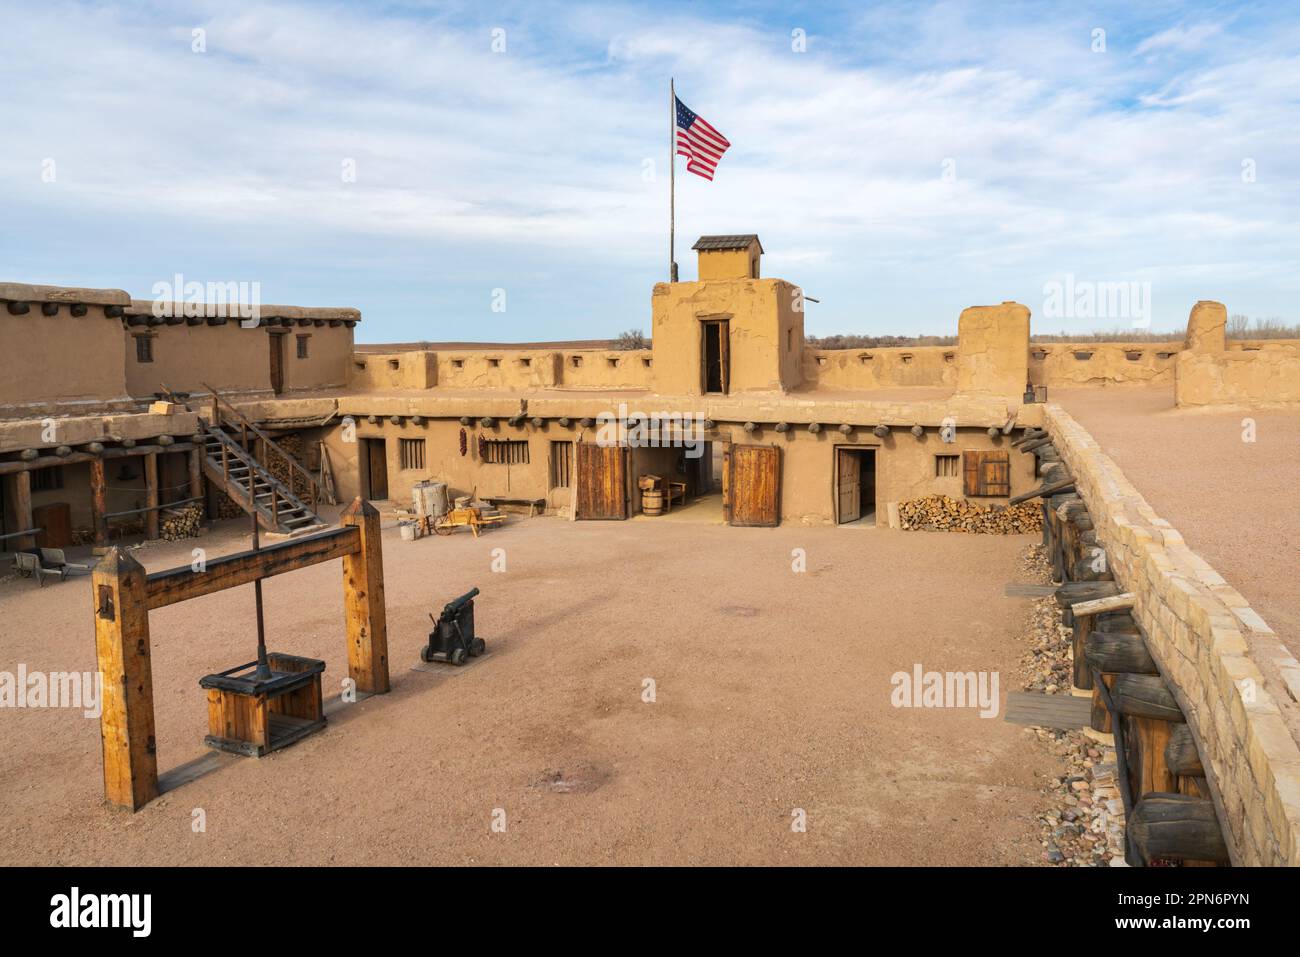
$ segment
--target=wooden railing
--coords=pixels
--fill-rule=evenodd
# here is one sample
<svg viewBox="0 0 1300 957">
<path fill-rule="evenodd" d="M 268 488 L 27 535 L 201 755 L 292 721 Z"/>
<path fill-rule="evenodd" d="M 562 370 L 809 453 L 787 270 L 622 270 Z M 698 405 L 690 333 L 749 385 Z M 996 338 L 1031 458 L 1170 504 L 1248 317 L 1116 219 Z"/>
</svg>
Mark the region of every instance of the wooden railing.
<svg viewBox="0 0 1300 957">
<path fill-rule="evenodd" d="M 306 495 L 301 496 L 315 513 L 322 496 L 319 484 L 307 469 L 219 394 L 214 388 L 205 383 L 201 383 L 212 395 L 212 425 L 216 427 L 227 425 L 239 429 L 243 437 L 243 447 L 249 449 L 248 433 L 260 440 L 261 456 L 257 459 L 265 468 L 270 469 L 270 454 L 278 455 L 286 465 L 289 479 L 287 486 L 290 492 L 296 495 L 295 479 L 299 478 L 305 483 Z M 222 408 L 230 412 L 230 419 L 222 417 Z"/>
</svg>

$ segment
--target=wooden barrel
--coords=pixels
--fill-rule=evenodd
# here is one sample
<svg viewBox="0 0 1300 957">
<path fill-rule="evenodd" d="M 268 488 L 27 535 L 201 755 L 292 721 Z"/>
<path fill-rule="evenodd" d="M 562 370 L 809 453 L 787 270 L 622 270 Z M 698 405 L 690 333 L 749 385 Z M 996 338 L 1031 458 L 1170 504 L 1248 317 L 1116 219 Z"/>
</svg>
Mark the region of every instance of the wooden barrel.
<svg viewBox="0 0 1300 957">
<path fill-rule="evenodd" d="M 645 515 L 657 516 L 662 514 L 664 509 L 664 493 L 660 490 L 647 490 L 642 492 L 642 510 Z"/>
</svg>

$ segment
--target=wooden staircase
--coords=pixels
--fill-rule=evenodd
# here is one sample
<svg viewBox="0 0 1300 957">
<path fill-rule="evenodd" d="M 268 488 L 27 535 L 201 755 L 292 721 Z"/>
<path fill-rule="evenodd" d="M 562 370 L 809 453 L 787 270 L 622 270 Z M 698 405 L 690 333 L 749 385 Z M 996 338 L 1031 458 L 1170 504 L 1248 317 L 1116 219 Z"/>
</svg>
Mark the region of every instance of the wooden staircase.
<svg viewBox="0 0 1300 957">
<path fill-rule="evenodd" d="M 202 470 L 209 479 L 250 515 L 256 515 L 259 526 L 269 532 L 291 535 L 324 529 L 327 525 L 315 512 L 322 495 L 317 481 L 300 463 L 210 387 L 205 385 L 213 395 L 209 414 L 199 414 L 199 424 L 203 437 Z M 284 463 L 289 479 L 288 485 L 275 476 L 268 465 L 277 456 Z"/>
</svg>

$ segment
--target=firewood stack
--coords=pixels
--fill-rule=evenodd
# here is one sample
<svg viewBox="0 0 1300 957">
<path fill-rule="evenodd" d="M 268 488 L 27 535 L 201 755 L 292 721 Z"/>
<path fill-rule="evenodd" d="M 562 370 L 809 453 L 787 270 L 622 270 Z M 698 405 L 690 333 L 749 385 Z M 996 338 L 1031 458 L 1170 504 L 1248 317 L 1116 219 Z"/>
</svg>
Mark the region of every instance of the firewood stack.
<svg viewBox="0 0 1300 957">
<path fill-rule="evenodd" d="M 1035 502 L 1012 506 L 990 505 L 955 499 L 942 495 L 932 495 L 899 504 L 899 515 L 902 529 L 909 530 L 950 531 L 985 534 L 1021 534 L 1041 531 L 1041 510 Z"/>
<path fill-rule="evenodd" d="M 305 495 L 307 490 L 303 488 L 303 481 L 281 455 L 269 454 L 264 457 L 268 471 L 285 486 L 296 494 Z M 298 433 L 284 435 L 275 440 L 276 444 L 300 464 L 305 463 L 304 444 L 302 438 Z"/>
<path fill-rule="evenodd" d="M 164 510 L 160 527 L 161 538 L 166 541 L 174 541 L 198 536 L 201 530 L 204 512 L 202 503 L 195 502 L 180 508 Z"/>
</svg>

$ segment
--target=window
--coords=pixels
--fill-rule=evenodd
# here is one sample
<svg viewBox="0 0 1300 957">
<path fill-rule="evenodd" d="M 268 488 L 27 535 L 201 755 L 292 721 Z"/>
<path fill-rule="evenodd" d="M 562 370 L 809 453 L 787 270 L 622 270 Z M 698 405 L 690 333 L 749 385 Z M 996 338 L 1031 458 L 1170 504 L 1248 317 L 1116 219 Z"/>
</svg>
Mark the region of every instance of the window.
<svg viewBox="0 0 1300 957">
<path fill-rule="evenodd" d="M 531 367 L 531 358 L 527 357 L 522 357 L 518 360 L 521 367 Z"/>
<path fill-rule="evenodd" d="M 64 488 L 63 466 L 54 466 L 45 468 L 31 470 L 30 491 L 35 492 L 52 491 Z"/>
<path fill-rule="evenodd" d="M 649 368 L 652 366 L 652 359 L 649 357 L 643 357 L 642 360 L 644 367 Z"/>
<path fill-rule="evenodd" d="M 527 440 L 485 440 L 482 444 L 483 460 L 484 464 L 529 464 L 529 444 Z"/>
<path fill-rule="evenodd" d="M 400 466 L 402 470 L 425 469 L 425 453 L 426 441 L 422 438 L 415 439 L 401 438 L 399 442 Z"/>
<path fill-rule="evenodd" d="M 618 367 L 619 363 L 619 359 L 615 357 L 607 357 L 607 362 L 610 368 L 614 368 Z"/>
<path fill-rule="evenodd" d="M 583 361 L 583 357 L 578 355 L 574 355 L 570 357 L 571 365 L 575 368 L 581 367 Z"/>
<path fill-rule="evenodd" d="M 1010 495 L 1009 472 L 1009 452 L 999 451 L 967 451 L 963 453 L 964 494 L 969 497 L 997 497 Z"/>
<path fill-rule="evenodd" d="M 464 359 L 452 359 L 452 364 L 453 368 L 459 369 L 463 368 L 464 364 Z"/>
<path fill-rule="evenodd" d="M 153 335 L 135 335 L 136 354 L 137 362 L 153 362 L 153 352 L 152 347 Z"/>
<path fill-rule="evenodd" d="M 308 341 L 311 335 L 296 335 L 296 357 L 299 359 L 305 359 L 309 357 L 308 346 Z"/>
<path fill-rule="evenodd" d="M 394 371 L 398 371 L 400 368 L 400 360 L 394 359 L 390 359 L 388 362 L 388 366 L 390 370 Z"/>
<path fill-rule="evenodd" d="M 570 488 L 571 472 L 571 442 L 565 441 L 551 441 L 550 446 L 550 488 Z"/>
<path fill-rule="evenodd" d="M 488 361 L 489 366 L 493 368 L 499 367 L 500 363 L 500 358 L 489 358 Z"/>
<path fill-rule="evenodd" d="M 940 478 L 955 478 L 959 476 L 960 472 L 959 460 L 960 456 L 954 454 L 950 455 L 935 455 L 935 477 Z"/>
<path fill-rule="evenodd" d="M 793 329 L 787 329 L 787 352 L 793 352 Z"/>
</svg>

